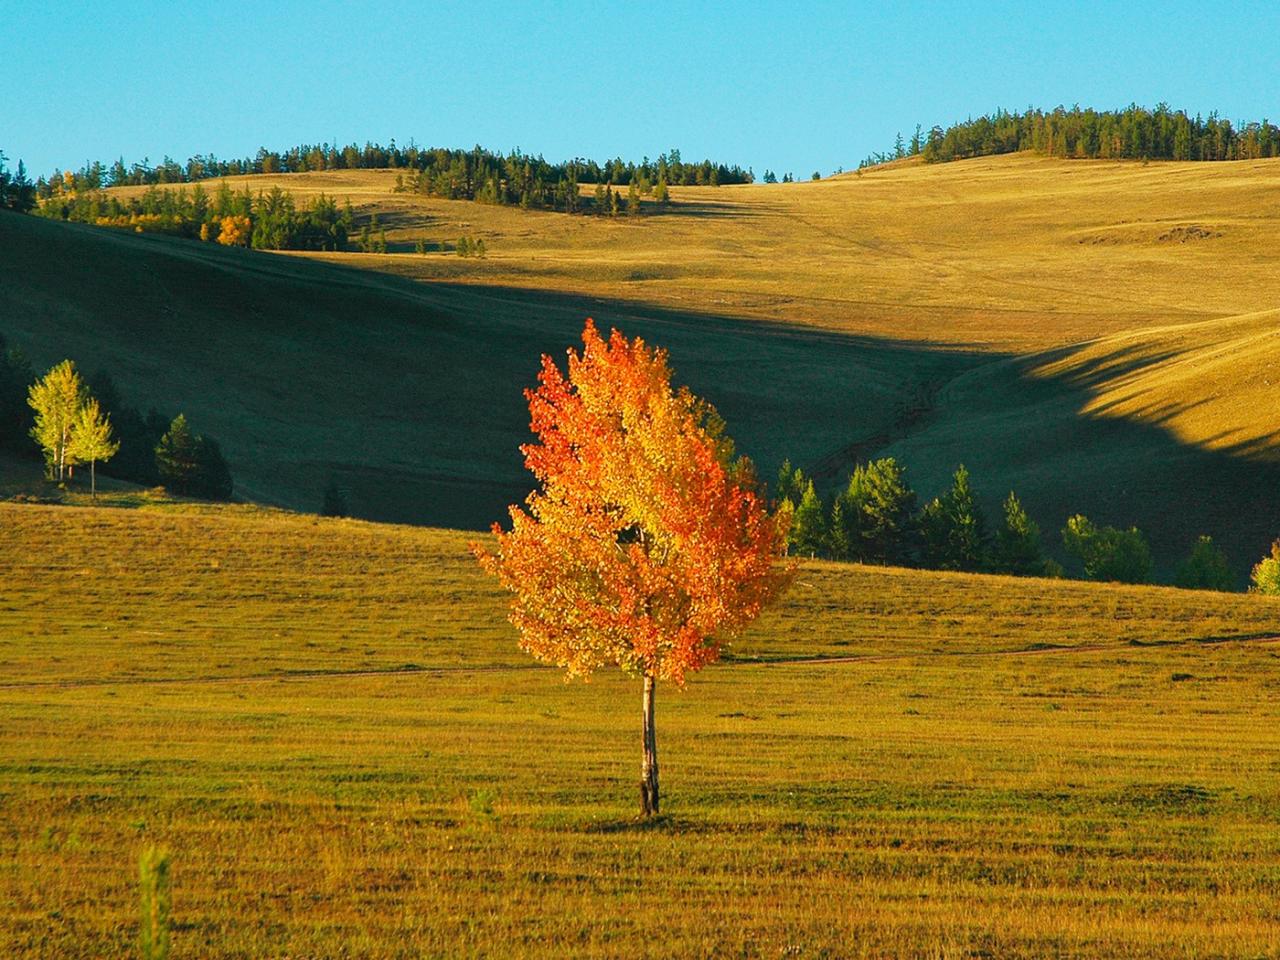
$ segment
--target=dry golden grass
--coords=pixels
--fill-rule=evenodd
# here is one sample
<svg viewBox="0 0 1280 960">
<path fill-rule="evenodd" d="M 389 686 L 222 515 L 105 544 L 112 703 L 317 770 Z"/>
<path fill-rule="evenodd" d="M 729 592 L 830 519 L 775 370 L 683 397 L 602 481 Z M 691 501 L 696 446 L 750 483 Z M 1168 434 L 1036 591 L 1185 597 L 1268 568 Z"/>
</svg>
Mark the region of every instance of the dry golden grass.
<svg viewBox="0 0 1280 960">
<path fill-rule="evenodd" d="M 279 185 L 302 197 L 322 193 L 351 200 L 359 213 L 378 213 L 396 253 L 410 253 L 417 238 L 446 243 L 465 233 L 486 238 L 487 261 L 466 261 L 453 256 L 308 255 L 383 269 L 420 279 L 446 279 L 577 293 L 673 308 L 804 323 L 862 335 L 1019 353 L 1149 326 L 1247 313 L 1280 301 L 1280 167 L 1276 161 L 1190 164 L 1055 160 L 1020 154 L 938 165 L 900 163 L 812 183 L 674 189 L 671 212 L 641 220 L 576 217 L 392 193 L 396 171 L 378 170 L 229 178 L 230 185 L 255 191 Z"/>
<path fill-rule="evenodd" d="M 721 664 L 658 699 L 666 813 L 649 826 L 634 823 L 639 686 L 612 673 L 572 686 L 520 656 L 497 594 L 464 553 L 465 534 L 225 509 L 214 513 L 0 505 L 0 917 L 0 955 L 40 957 L 131 956 L 137 926 L 136 859 L 141 846 L 158 842 L 173 851 L 174 956 L 196 957 L 780 957 L 1267 957 L 1280 941 L 1276 685 L 1280 605 L 1265 598 L 807 564 L 789 598 Z"/>
</svg>

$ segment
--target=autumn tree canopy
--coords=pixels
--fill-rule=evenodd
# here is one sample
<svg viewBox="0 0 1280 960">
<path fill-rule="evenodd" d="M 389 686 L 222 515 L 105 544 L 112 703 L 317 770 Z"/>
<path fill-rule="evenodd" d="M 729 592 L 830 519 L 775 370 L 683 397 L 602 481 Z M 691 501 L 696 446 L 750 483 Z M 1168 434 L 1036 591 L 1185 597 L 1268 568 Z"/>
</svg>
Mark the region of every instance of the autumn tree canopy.
<svg viewBox="0 0 1280 960">
<path fill-rule="evenodd" d="M 526 391 L 537 441 L 521 449 L 540 485 L 523 507 L 511 506 L 511 531 L 495 526 L 497 553 L 477 549 L 481 562 L 514 594 L 511 616 L 527 652 L 581 677 L 606 664 L 676 683 L 716 658 L 721 641 L 754 619 L 787 578 L 773 563 L 782 552 L 784 535 L 757 492 L 750 462 L 736 456 L 715 409 L 683 388 L 672 389 L 666 353 L 614 331 L 606 342 L 588 319 L 582 354 L 570 349 L 567 378 L 550 357 L 543 356 L 538 388 Z"/>
<path fill-rule="evenodd" d="M 564 667 L 570 676 L 583 676 L 612 663 L 645 679 L 646 758 L 651 748 L 652 686 L 657 679 L 682 684 L 688 674 L 717 659 L 721 643 L 754 619 L 786 582 L 791 572 L 776 562 L 784 550 L 785 530 L 762 501 L 750 462 L 737 456 L 715 409 L 684 388 L 673 389 L 666 353 L 614 330 L 606 341 L 587 320 L 582 353 L 569 350 L 567 376 L 544 355 L 537 388 L 526 391 L 536 441 L 521 449 L 539 485 L 522 506 L 512 505 L 510 531 L 495 524 L 496 551 L 473 547 L 480 561 L 513 595 L 510 615 L 524 649 L 537 658 Z M 651 811 L 656 813 L 656 760 Z"/>
</svg>

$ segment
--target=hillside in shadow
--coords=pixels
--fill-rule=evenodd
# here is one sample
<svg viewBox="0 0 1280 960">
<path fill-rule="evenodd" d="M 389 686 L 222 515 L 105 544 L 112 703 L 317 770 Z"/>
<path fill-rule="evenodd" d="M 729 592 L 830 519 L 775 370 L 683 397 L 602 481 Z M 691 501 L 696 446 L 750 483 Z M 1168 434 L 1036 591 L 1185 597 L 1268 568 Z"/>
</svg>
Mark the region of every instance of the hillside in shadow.
<svg viewBox="0 0 1280 960">
<path fill-rule="evenodd" d="M 668 348 L 677 379 L 717 404 L 740 448 L 771 474 L 785 455 L 807 462 L 843 445 L 853 423 L 873 426 L 895 422 L 920 381 L 944 381 L 976 361 L 965 354 L 713 315 L 511 288 L 414 281 L 320 262 L 17 217 L 0 217 L 0 247 L 14 252 L 0 266 L 0 330 L 43 367 L 71 356 L 87 371 L 107 367 L 130 402 L 188 416 L 198 428 L 220 438 L 244 496 L 301 509 L 317 509 L 331 476 L 347 489 L 353 511 L 368 518 L 475 528 L 485 527 L 530 487 L 517 447 L 528 439 L 528 416 L 521 390 L 533 384 L 542 352 L 560 358 L 579 338 L 586 316 Z"/>
<path fill-rule="evenodd" d="M 1241 576 L 1280 531 L 1275 434 L 1233 443 L 1185 442 L 1169 425 L 1201 400 L 1162 401 L 1129 415 L 1098 401 L 1110 389 L 1178 358 L 1153 341 L 1083 354 L 1076 347 L 1028 358 L 930 344 L 845 335 L 706 312 L 679 311 L 635 302 L 463 283 L 425 283 L 308 260 L 0 215 L 0 332 L 29 352 L 40 368 L 71 356 L 87 371 L 107 367 L 130 402 L 188 416 L 222 441 L 244 497 L 314 511 L 331 477 L 347 490 L 354 513 L 368 518 L 481 530 L 530 489 L 517 447 L 529 437 L 522 389 L 533 383 L 541 353 L 557 357 L 577 342 L 585 316 L 668 348 L 677 379 L 717 404 L 741 450 L 753 457 L 766 477 L 788 456 L 833 488 L 857 459 L 898 455 L 923 498 L 941 492 L 958 462 L 968 465 L 993 522 L 1005 493 L 1014 488 L 1041 524 L 1051 547 L 1066 516 L 1082 511 L 1098 522 L 1142 527 L 1166 573 L 1200 532 L 1221 541 Z"/>
</svg>

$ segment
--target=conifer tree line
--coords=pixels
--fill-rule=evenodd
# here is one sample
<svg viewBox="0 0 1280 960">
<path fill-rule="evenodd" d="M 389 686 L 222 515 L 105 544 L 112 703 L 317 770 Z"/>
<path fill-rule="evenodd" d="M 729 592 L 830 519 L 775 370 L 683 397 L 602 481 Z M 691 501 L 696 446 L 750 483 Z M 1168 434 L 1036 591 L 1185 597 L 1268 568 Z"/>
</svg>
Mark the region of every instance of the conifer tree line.
<svg viewBox="0 0 1280 960">
<path fill-rule="evenodd" d="M 907 480 L 905 470 L 893 457 L 857 465 L 846 484 L 828 500 L 819 495 L 814 480 L 784 460 L 773 492 L 779 510 L 791 516 L 788 544 L 790 554 L 865 563 L 1023 576 L 1065 577 L 1064 567 L 1046 555 L 1041 530 L 1012 491 L 1004 501 L 999 524 L 990 524 L 975 494 L 969 471 L 960 464 L 947 491 L 922 505 Z M 1089 580 L 1129 583 L 1152 583 L 1155 563 L 1142 531 L 1101 526 L 1078 514 L 1068 519 L 1061 533 L 1063 549 Z M 1228 559 L 1209 536 L 1200 536 L 1175 571 L 1175 587 L 1229 591 L 1235 586 Z M 1254 591 L 1280 594 L 1280 539 L 1270 555 L 1254 567 L 1252 582 Z"/>
<path fill-rule="evenodd" d="M 1193 116 L 1162 103 L 1151 109 L 1134 105 L 1120 110 L 1102 111 L 1076 106 L 1048 111 L 1028 108 L 1024 113 L 1001 111 L 930 130 L 920 150 L 926 163 L 1030 150 L 1052 157 L 1090 159 L 1141 159 L 1191 161 L 1218 161 L 1280 157 L 1280 128 L 1266 120 L 1236 124 L 1215 114 Z"/>
<path fill-rule="evenodd" d="M 554 164 L 516 149 L 505 155 L 476 146 L 470 150 L 440 148 L 398 147 L 393 139 L 388 146 L 366 142 L 364 146 L 301 145 L 279 151 L 259 150 L 255 157 L 225 161 L 209 155 L 191 157 L 184 165 L 168 157 L 154 167 L 146 160 L 127 167 L 122 158 L 108 166 L 100 162 L 89 163 L 78 170 L 56 170 L 34 184 L 40 200 L 47 200 L 61 193 L 93 191 L 108 187 L 179 184 L 229 176 L 305 172 L 346 169 L 400 169 L 418 177 L 417 190 L 454 199 L 487 199 L 493 202 L 552 207 L 560 184 L 651 184 L 712 186 L 753 182 L 755 176 L 748 168 L 711 161 L 684 162 L 677 148 L 637 163 L 617 158 L 601 162 L 579 158 Z"/>
<path fill-rule="evenodd" d="M 162 485 L 178 494 L 214 500 L 229 500 L 235 483 L 216 439 L 195 432 L 183 414 L 170 418 L 150 409 L 145 416 L 124 402 L 110 374 L 101 370 L 86 382 L 71 359 L 63 361 L 38 378 L 24 355 L 0 338 L 0 447 L 23 456 L 43 454 L 48 479 L 61 483 L 72 480 L 77 466 L 88 466 L 91 490 L 96 494 L 96 475 L 99 470 L 112 477 L 148 486 Z"/>
<path fill-rule="evenodd" d="M 345 249 L 355 218 L 348 201 L 341 209 L 336 200 L 323 194 L 313 200 L 297 202 L 292 194 L 277 187 L 254 196 L 247 188 L 235 193 L 225 182 L 211 193 L 198 183 L 191 190 L 152 187 L 140 196 L 125 199 L 101 190 L 61 192 L 39 204 L 35 212 L 43 217 L 132 230 L 139 233 L 160 233 L 234 246 L 248 246 L 256 249 L 339 251 Z"/>
</svg>

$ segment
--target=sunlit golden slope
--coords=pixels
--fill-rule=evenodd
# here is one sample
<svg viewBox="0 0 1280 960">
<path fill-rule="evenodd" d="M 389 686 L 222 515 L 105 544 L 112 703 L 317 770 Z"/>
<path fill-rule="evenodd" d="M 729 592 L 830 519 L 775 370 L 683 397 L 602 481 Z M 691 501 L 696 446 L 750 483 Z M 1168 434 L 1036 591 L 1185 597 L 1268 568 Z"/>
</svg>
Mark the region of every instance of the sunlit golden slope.
<svg viewBox="0 0 1280 960">
<path fill-rule="evenodd" d="M 1016 351 L 1075 342 L 1145 326 L 1247 313 L 1280 304 L 1280 161 L 1188 164 L 1056 160 L 1013 154 L 941 165 L 901 163 L 813 183 L 675 189 L 672 212 L 632 222 L 485 206 L 393 193 L 395 171 L 349 171 L 232 179 L 232 186 L 258 189 L 278 183 L 300 195 L 322 192 L 350 200 L 361 213 L 377 212 L 388 230 L 393 256 L 342 254 L 338 259 L 422 279 L 443 279 L 579 292 L 743 316 L 811 323 L 872 336 Z M 490 254 L 484 263 L 442 254 L 413 257 L 414 240 L 451 241 L 463 233 L 484 236 Z"/>
<path fill-rule="evenodd" d="M 1031 367 L 1031 375 L 1089 386 L 1091 395 L 1080 411 L 1090 417 L 1108 417 L 1158 425 L 1180 443 L 1204 449 L 1274 460 L 1280 455 L 1280 312 L 1273 309 L 1236 317 L 1155 328 L 1107 337 L 1086 344 L 1064 356 L 1053 356 Z"/>
</svg>

